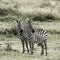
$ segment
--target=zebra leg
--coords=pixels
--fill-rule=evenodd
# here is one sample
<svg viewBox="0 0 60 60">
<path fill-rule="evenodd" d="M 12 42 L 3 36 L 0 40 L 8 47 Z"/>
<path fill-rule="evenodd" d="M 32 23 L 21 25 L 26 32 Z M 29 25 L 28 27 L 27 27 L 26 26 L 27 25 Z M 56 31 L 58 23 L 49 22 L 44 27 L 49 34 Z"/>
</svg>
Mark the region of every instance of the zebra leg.
<svg viewBox="0 0 60 60">
<path fill-rule="evenodd" d="M 31 42 L 29 40 L 30 51 L 31 51 Z"/>
<path fill-rule="evenodd" d="M 29 54 L 28 44 L 27 40 L 26 42 L 25 40 L 27 51 Z"/>
<path fill-rule="evenodd" d="M 43 43 L 41 43 L 41 47 L 42 51 L 41 49 L 41 55 L 45 54 L 44 53 L 44 47 Z"/>
<path fill-rule="evenodd" d="M 32 48 L 33 46 L 33 50 L 35 50 L 34 46 L 34 42 Z"/>
<path fill-rule="evenodd" d="M 29 42 L 31 54 L 32 55 L 33 54 L 32 43 L 30 40 Z"/>
<path fill-rule="evenodd" d="M 23 49 L 23 52 L 22 53 L 26 52 L 25 51 L 24 44 L 24 40 L 21 40 Z"/>
<path fill-rule="evenodd" d="M 34 47 L 34 43 L 32 41 L 31 43 L 31 54 L 33 54 Z"/>
<path fill-rule="evenodd" d="M 46 55 L 47 57 L 47 42 L 45 42 L 45 45 Z"/>
</svg>

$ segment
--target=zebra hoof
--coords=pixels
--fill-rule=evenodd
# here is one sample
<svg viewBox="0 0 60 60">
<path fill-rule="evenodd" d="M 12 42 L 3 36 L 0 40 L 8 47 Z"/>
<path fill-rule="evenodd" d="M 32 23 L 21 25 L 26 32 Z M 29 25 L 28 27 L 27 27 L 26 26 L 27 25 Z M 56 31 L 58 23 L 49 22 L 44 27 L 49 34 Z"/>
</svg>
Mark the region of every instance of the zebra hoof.
<svg viewBox="0 0 60 60">
<path fill-rule="evenodd" d="M 33 53 L 34 52 L 31 52 L 31 56 Z"/>
<path fill-rule="evenodd" d="M 29 50 L 26 52 L 29 53 Z"/>
<path fill-rule="evenodd" d="M 46 55 L 47 57 L 47 52 Z"/>
<path fill-rule="evenodd" d="M 21 52 L 24 53 L 26 51 Z"/>
</svg>

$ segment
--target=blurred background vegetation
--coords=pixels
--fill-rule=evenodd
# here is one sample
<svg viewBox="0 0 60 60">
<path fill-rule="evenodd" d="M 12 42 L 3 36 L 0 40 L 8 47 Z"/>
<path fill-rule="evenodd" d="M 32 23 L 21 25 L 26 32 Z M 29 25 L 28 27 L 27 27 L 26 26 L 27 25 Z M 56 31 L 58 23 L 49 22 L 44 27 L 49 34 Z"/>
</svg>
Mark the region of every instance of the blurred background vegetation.
<svg viewBox="0 0 60 60">
<path fill-rule="evenodd" d="M 15 21 L 20 19 L 20 20 L 24 22 L 27 21 L 27 18 L 33 21 L 33 22 L 37 22 L 36 26 L 38 23 L 39 25 L 41 24 L 44 25 L 41 27 L 43 27 L 50 33 L 55 33 L 60 34 L 60 30 L 58 26 L 60 26 L 59 21 L 60 23 L 60 0 L 33 0 L 35 1 L 29 0 L 30 1 L 26 0 L 0 0 L 0 32 L 1 34 L 5 34 L 6 33 L 6 29 L 5 31 L 6 27 L 10 32 L 11 33 L 15 34 L 16 36 L 17 32 L 16 30 L 18 30 L 14 27 L 16 27 L 16 22 Z M 41 23 L 39 24 L 39 21 Z M 55 24 L 54 23 L 56 23 L 56 27 Z M 45 23 L 42 23 L 43 22 Z M 53 26 L 50 26 L 51 25 Z"/>
<path fill-rule="evenodd" d="M 21 16 L 21 19 L 26 19 L 27 17 L 30 18 L 35 21 L 42 21 L 55 20 L 60 20 L 60 1 L 58 0 L 33 0 L 35 1 L 29 0 L 30 1 L 26 0 L 0 0 L 0 21 L 11 21 L 15 20 L 19 17 L 20 18 Z"/>
</svg>

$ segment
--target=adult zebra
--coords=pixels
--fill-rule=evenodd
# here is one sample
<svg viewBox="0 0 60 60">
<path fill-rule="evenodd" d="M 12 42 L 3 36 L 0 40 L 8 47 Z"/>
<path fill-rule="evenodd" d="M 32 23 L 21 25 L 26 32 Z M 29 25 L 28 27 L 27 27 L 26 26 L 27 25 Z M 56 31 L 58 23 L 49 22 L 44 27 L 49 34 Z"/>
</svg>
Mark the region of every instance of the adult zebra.
<svg viewBox="0 0 60 60">
<path fill-rule="evenodd" d="M 17 25 L 18 31 L 18 35 L 21 40 L 22 45 L 23 49 L 23 54 L 25 51 L 25 43 L 26 45 L 27 51 L 29 54 L 28 43 L 28 38 L 27 38 L 25 30 L 23 29 L 22 28 L 20 21 L 17 21 Z"/>
<path fill-rule="evenodd" d="M 40 45 L 42 50 L 41 51 L 41 55 L 45 54 L 44 53 L 44 48 L 46 52 L 46 56 L 47 54 L 47 31 L 43 29 L 33 29 L 33 27 L 30 20 L 29 19 L 27 27 L 28 33 L 28 34 L 30 37 L 28 38 L 31 38 L 30 45 L 30 49 L 32 52 L 33 54 L 33 49 L 34 47 L 33 46 L 35 41 L 39 47 Z"/>
</svg>

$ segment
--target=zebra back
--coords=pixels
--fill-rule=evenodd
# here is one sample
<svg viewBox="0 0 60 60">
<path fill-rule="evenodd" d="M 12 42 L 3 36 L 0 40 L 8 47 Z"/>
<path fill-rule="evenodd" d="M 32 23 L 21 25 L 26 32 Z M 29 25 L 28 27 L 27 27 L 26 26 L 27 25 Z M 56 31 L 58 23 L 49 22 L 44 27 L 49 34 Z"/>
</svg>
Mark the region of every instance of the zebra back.
<svg viewBox="0 0 60 60">
<path fill-rule="evenodd" d="M 36 31 L 35 35 L 36 33 L 35 37 L 37 38 L 37 42 L 40 43 L 46 40 L 47 40 L 47 31 L 43 29 L 40 29 L 36 30 Z"/>
</svg>

